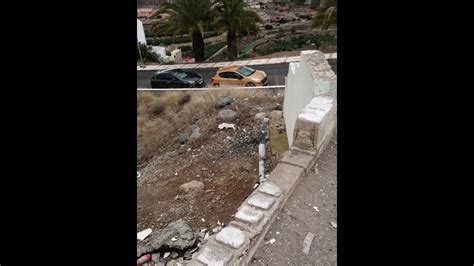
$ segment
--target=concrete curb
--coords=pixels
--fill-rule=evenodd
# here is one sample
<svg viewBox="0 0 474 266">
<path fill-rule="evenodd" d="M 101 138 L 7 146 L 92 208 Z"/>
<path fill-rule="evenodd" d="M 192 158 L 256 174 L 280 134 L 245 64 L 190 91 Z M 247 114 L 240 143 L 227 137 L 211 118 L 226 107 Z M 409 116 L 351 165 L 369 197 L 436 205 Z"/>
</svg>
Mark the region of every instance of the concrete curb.
<svg viewBox="0 0 474 266">
<path fill-rule="evenodd" d="M 278 215 L 293 191 L 302 178 L 307 175 L 316 162 L 326 145 L 325 140 L 314 150 L 308 151 L 299 149 L 293 147 L 283 155 L 274 169 L 270 174 L 266 182 L 262 184 L 241 204 L 229 225 L 217 234 L 210 237 L 203 245 L 197 253 L 195 253 L 190 261 L 183 261 L 179 263 L 182 265 L 248 265 L 251 261 L 255 253 L 261 244 L 267 232 L 275 219 Z M 331 135 L 335 128 L 330 126 L 324 131 L 325 135 Z M 335 119 L 335 116 L 328 116 L 327 119 Z"/>
<path fill-rule="evenodd" d="M 296 62 L 300 62 L 300 56 L 294 56 L 290 57 L 283 57 L 275 58 L 259 59 L 247 60 L 231 61 L 212 63 L 183 64 L 167 65 L 150 65 L 143 68 L 137 65 L 137 71 L 163 70 L 175 68 L 181 68 L 185 69 L 196 68 L 210 68 L 221 67 L 236 64 L 252 66 L 253 65 L 264 65 L 285 63 Z M 337 53 L 331 53 L 329 54 L 324 54 L 326 59 L 337 59 Z"/>
</svg>

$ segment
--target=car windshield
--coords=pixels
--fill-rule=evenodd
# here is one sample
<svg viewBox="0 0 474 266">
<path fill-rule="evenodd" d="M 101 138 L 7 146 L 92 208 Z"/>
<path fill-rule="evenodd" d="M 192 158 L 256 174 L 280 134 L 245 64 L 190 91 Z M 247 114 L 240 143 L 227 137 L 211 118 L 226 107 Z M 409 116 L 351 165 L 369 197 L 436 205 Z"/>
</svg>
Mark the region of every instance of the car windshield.
<svg viewBox="0 0 474 266">
<path fill-rule="evenodd" d="M 246 76 L 246 77 L 254 73 L 255 71 L 255 70 L 245 66 L 242 66 L 238 68 L 237 72 L 244 76 Z"/>
<path fill-rule="evenodd" d="M 184 79 L 188 76 L 187 72 L 184 71 L 180 69 L 177 69 L 173 71 L 174 75 L 180 79 Z"/>
</svg>

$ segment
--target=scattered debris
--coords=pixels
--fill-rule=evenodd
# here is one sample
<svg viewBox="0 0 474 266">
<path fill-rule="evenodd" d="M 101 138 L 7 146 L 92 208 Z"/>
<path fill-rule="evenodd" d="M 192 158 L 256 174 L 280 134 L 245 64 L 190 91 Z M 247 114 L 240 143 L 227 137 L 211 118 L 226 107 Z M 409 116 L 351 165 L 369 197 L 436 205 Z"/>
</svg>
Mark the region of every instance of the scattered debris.
<svg viewBox="0 0 474 266">
<path fill-rule="evenodd" d="M 194 126 L 191 134 L 190 137 L 191 140 L 195 140 L 199 138 L 201 136 L 201 132 L 199 127 L 195 126 Z"/>
<path fill-rule="evenodd" d="M 200 221 L 205 222 L 205 219 L 203 218 L 200 219 L 202 220 Z"/>
<path fill-rule="evenodd" d="M 281 233 L 277 231 L 276 234 L 279 235 Z"/>
<path fill-rule="evenodd" d="M 232 128 L 234 130 L 235 130 L 235 126 L 234 124 L 222 123 L 218 126 L 219 129 L 223 129 Z"/>
<path fill-rule="evenodd" d="M 256 121 L 257 120 L 261 120 L 265 118 L 266 116 L 267 115 L 263 112 L 259 113 L 258 112 L 255 116 Z"/>
<path fill-rule="evenodd" d="M 179 144 L 183 145 L 184 144 L 188 141 L 189 137 L 189 134 L 188 133 L 184 133 L 183 135 L 182 133 L 178 139 Z"/>
<path fill-rule="evenodd" d="M 227 109 L 219 111 L 218 116 L 219 118 L 226 119 L 231 119 L 237 116 L 237 113 L 234 111 L 230 109 Z"/>
<path fill-rule="evenodd" d="M 336 230 L 337 228 L 337 224 L 335 222 L 331 222 L 331 224 Z"/>
<path fill-rule="evenodd" d="M 152 256 L 152 260 L 154 264 L 155 262 L 155 264 L 159 262 L 160 258 L 160 254 L 158 251 L 157 253 L 153 253 Z"/>
<path fill-rule="evenodd" d="M 306 236 L 303 243 L 304 249 L 303 247 L 303 252 L 308 255 L 309 253 L 310 247 L 315 235 L 314 234 L 309 232 Z"/>
<path fill-rule="evenodd" d="M 274 244 L 276 241 L 274 238 L 272 239 L 271 239 L 266 243 Z"/>
<path fill-rule="evenodd" d="M 167 258 L 171 253 L 169 252 L 165 252 L 163 258 Z"/>
<path fill-rule="evenodd" d="M 152 229 L 148 228 L 149 229 L 146 229 L 138 233 L 137 234 L 137 239 L 141 240 L 142 241 L 150 234 L 152 233 Z"/>
<path fill-rule="evenodd" d="M 278 110 L 275 110 L 270 113 L 270 118 L 274 120 L 281 119 L 283 116 L 283 112 Z"/>
<path fill-rule="evenodd" d="M 215 234 L 219 233 L 222 229 L 223 227 L 220 225 L 218 226 L 213 229 L 212 230 L 213 233 Z"/>
<path fill-rule="evenodd" d="M 151 256 L 152 258 L 151 254 L 145 254 L 145 255 L 141 257 L 138 259 L 137 260 L 137 265 L 141 265 L 150 260 L 151 260 Z"/>
<path fill-rule="evenodd" d="M 218 219 L 217 224 L 220 225 L 221 225 L 220 221 Z"/>
<path fill-rule="evenodd" d="M 141 174 L 138 170 L 137 172 L 137 178 L 140 178 L 141 176 Z"/>
<path fill-rule="evenodd" d="M 319 210 L 317 206 L 313 206 L 313 210 L 314 208 L 318 213 L 319 211 Z"/>
<path fill-rule="evenodd" d="M 179 187 L 179 191 L 182 193 L 198 192 L 204 189 L 204 183 L 199 181 L 194 180 L 187 183 L 183 184 Z"/>
<path fill-rule="evenodd" d="M 172 242 L 176 242 L 178 239 L 176 237 L 172 237 L 171 240 Z"/>
</svg>

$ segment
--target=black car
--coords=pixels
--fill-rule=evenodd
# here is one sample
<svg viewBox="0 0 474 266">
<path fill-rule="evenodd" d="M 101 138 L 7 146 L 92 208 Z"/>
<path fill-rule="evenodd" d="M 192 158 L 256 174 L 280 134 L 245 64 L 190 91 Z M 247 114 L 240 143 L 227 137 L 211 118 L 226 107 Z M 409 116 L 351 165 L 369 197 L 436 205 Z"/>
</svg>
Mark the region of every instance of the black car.
<svg viewBox="0 0 474 266">
<path fill-rule="evenodd" d="M 151 87 L 154 88 L 202 88 L 205 84 L 201 75 L 194 73 L 185 71 L 181 69 L 172 69 L 168 70 L 160 71 L 155 73 L 151 80 Z"/>
</svg>

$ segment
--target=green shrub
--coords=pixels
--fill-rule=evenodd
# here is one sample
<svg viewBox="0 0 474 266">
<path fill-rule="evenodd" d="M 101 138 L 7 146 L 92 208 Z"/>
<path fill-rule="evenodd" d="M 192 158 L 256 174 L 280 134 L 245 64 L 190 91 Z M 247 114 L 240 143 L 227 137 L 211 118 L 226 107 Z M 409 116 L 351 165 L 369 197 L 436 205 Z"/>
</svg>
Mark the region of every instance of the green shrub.
<svg viewBox="0 0 474 266">
<path fill-rule="evenodd" d="M 141 55 L 142 57 L 144 62 L 156 62 L 156 63 L 160 62 L 160 56 L 154 52 L 153 53 L 152 48 L 144 44 L 142 44 L 140 43 L 139 45 L 140 52 L 139 52 L 138 47 L 137 50 L 137 61 L 141 61 L 140 54 L 141 51 Z"/>
<path fill-rule="evenodd" d="M 147 41 L 148 44 L 153 45 L 164 45 L 177 44 L 190 42 L 192 41 L 189 35 L 187 33 L 186 35 L 180 36 L 171 36 L 158 38 L 154 38 L 151 36 L 147 35 L 145 36 L 148 36 Z M 203 36 L 206 38 L 210 37 L 217 36 L 217 32 L 213 31 L 209 32 L 204 32 Z"/>
</svg>

